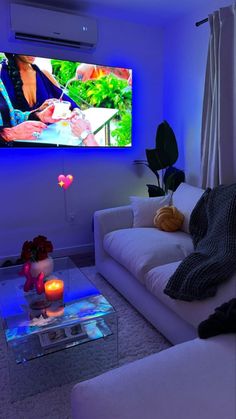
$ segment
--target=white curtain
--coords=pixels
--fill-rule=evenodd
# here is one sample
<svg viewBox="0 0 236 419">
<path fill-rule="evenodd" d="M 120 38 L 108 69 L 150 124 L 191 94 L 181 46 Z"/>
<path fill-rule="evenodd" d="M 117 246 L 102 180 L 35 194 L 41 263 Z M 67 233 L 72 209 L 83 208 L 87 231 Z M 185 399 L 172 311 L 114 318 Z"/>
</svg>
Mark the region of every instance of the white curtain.
<svg viewBox="0 0 236 419">
<path fill-rule="evenodd" d="M 236 4 L 223 8 L 209 16 L 210 32 L 210 36 L 206 70 L 202 122 L 201 145 L 201 179 L 203 188 L 216 186 L 220 184 L 228 184 L 236 182 L 236 26 L 235 22 L 236 10 Z"/>
</svg>

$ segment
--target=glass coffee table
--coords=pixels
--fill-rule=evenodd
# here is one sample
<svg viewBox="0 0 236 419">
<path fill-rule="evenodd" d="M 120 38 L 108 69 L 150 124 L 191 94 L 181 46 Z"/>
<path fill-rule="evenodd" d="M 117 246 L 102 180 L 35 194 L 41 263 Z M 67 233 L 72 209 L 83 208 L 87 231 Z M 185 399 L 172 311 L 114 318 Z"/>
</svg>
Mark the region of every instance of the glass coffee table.
<svg viewBox="0 0 236 419">
<path fill-rule="evenodd" d="M 52 277 L 64 280 L 64 296 L 63 301 L 47 302 L 44 295 L 38 295 L 33 292 L 25 293 L 23 289 L 25 278 L 19 275 L 22 265 L 4 268 L 0 268 L 0 313 L 8 350 L 9 368 L 13 375 L 13 380 L 17 385 L 14 390 L 15 394 L 20 393 L 14 400 L 42 391 L 53 386 L 76 380 L 80 381 L 93 376 L 117 365 L 118 359 L 117 324 L 117 318 L 115 310 L 109 302 L 73 262 L 69 257 L 54 259 L 54 273 L 45 279 Z M 22 391 L 22 375 L 26 374 L 27 378 L 31 377 L 31 381 L 38 383 L 35 387 L 29 383 L 23 386 L 29 389 L 30 393 Z M 43 373 L 39 381 L 39 369 Z M 40 301 L 35 306 L 35 300 Z M 42 305 L 42 308 L 34 308 Z M 51 378 L 55 379 L 53 384 Z"/>
</svg>

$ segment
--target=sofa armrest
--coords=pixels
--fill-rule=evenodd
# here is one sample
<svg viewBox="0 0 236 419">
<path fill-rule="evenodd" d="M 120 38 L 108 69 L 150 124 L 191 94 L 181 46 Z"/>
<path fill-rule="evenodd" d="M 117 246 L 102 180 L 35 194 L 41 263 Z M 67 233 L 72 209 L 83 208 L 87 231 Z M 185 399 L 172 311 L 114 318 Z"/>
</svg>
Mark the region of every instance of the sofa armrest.
<svg viewBox="0 0 236 419">
<path fill-rule="evenodd" d="M 72 419 L 114 419 L 141 419 L 145 418 L 152 419 L 212 419 L 235 419 L 235 397 L 236 387 L 235 368 L 236 358 L 235 354 L 236 346 L 236 340 L 233 334 L 228 334 L 204 340 L 198 339 L 183 343 L 112 370 L 89 380 L 81 382 L 72 389 Z"/>
<path fill-rule="evenodd" d="M 115 230 L 133 227 L 133 212 L 131 206 L 123 206 L 96 211 L 94 214 L 94 234 L 95 254 L 95 258 L 97 269 L 99 264 L 107 255 L 103 249 L 103 240 L 105 235 L 110 232 Z"/>
</svg>

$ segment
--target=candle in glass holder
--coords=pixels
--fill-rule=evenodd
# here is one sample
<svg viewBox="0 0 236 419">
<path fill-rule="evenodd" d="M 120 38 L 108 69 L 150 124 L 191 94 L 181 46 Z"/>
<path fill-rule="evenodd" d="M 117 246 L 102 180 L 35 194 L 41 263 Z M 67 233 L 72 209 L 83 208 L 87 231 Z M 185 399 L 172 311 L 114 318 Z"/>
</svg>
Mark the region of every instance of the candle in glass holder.
<svg viewBox="0 0 236 419">
<path fill-rule="evenodd" d="M 63 298 L 64 287 L 64 283 L 62 280 L 55 278 L 48 280 L 45 284 L 45 295 L 47 300 L 49 301 L 53 301 L 62 300 Z"/>
<path fill-rule="evenodd" d="M 46 309 L 46 313 L 48 317 L 60 317 L 64 315 L 64 306 L 54 307 L 53 308 L 53 304 L 52 306 Z"/>
</svg>

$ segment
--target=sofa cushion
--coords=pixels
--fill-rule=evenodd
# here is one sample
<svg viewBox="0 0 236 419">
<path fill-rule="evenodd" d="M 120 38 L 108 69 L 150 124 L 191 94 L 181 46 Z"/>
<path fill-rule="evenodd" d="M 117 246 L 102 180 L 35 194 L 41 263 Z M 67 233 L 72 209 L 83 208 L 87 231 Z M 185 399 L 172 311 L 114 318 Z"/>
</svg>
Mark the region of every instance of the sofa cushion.
<svg viewBox="0 0 236 419">
<path fill-rule="evenodd" d="M 189 235 L 183 232 L 179 231 L 172 233 L 161 231 L 155 228 L 130 228 L 113 231 L 105 235 L 104 240 L 104 250 L 139 280 L 142 282 L 144 281 L 144 275 L 151 269 L 157 266 L 182 259 L 194 250 L 191 238 Z"/>
<path fill-rule="evenodd" d="M 155 197 L 148 197 L 130 196 L 130 201 L 133 212 L 133 227 L 153 227 L 154 223 L 154 217 L 157 210 L 166 205 L 169 205 L 171 198 L 169 194 L 165 196 Z"/>
<path fill-rule="evenodd" d="M 173 194 L 172 199 L 172 205 L 176 207 L 184 216 L 184 220 L 182 226 L 181 225 L 181 230 L 187 233 L 189 233 L 189 223 L 191 214 L 193 209 L 200 198 L 204 192 L 204 190 L 200 188 L 189 185 L 186 183 L 181 183 L 177 189 Z"/>
<path fill-rule="evenodd" d="M 153 268 L 145 275 L 145 284 L 148 290 L 173 311 L 186 321 L 196 328 L 200 322 L 208 318 L 209 315 L 213 313 L 215 308 L 235 297 L 236 297 L 236 274 L 233 275 L 230 280 L 223 282 L 219 285 L 215 296 L 207 299 L 188 302 L 171 298 L 163 292 L 164 289 L 170 277 L 174 272 L 180 263 L 180 261 Z"/>
<path fill-rule="evenodd" d="M 236 365 L 236 340 L 234 334 L 226 336 L 220 336 L 205 340 L 197 339 L 178 345 L 115 369 L 89 380 L 77 384 L 72 390 L 72 419 L 78 419 L 141 419 L 145 418 L 150 419 L 235 419 L 235 411 L 236 377 L 235 373 Z"/>
</svg>

